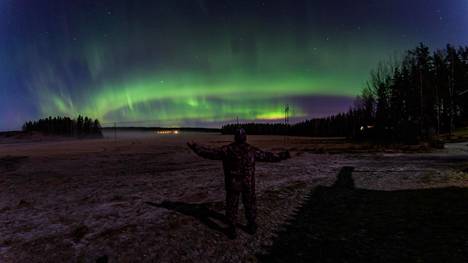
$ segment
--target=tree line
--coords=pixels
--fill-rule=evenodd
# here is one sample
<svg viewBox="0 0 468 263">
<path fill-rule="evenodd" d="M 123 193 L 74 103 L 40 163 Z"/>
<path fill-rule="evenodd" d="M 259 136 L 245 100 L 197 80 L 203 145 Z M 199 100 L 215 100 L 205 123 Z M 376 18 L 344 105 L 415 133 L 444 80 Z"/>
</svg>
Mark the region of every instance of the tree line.
<svg viewBox="0 0 468 263">
<path fill-rule="evenodd" d="M 35 131 L 40 132 L 45 134 L 49 134 L 67 136 L 75 136 L 79 137 L 94 136 L 102 137 L 101 127 L 100 122 L 96 119 L 94 120 L 85 116 L 84 118 L 81 114 L 78 118 L 74 119 L 67 117 L 51 117 L 40 119 L 36 121 L 29 121 L 24 124 L 22 128 L 23 132 L 31 132 Z"/>
<path fill-rule="evenodd" d="M 224 125 L 221 129 L 222 134 L 233 134 L 237 128 L 243 128 L 248 134 L 255 135 L 287 135 L 300 136 L 323 137 L 356 137 L 349 131 L 354 130 L 358 130 L 358 127 L 353 127 L 360 122 L 353 120 L 358 118 L 359 112 L 351 109 L 348 113 L 344 113 L 324 118 L 319 118 L 308 120 L 291 125 L 280 123 L 253 123 L 231 124 Z"/>
<path fill-rule="evenodd" d="M 343 136 L 353 138 L 366 138 L 384 141 L 413 142 L 431 139 L 442 133 L 451 133 L 455 128 L 468 126 L 468 47 L 455 47 L 449 44 L 443 49 L 432 51 L 425 45 L 421 43 L 416 48 L 406 51 L 402 58 L 396 61 L 381 63 L 376 69 L 371 72 L 370 79 L 352 108 L 347 112 L 324 118 L 318 118 L 309 120 L 292 125 L 280 124 L 257 124 L 253 123 L 240 125 L 250 134 L 282 134 L 312 136 Z M 232 133 L 239 125 L 229 124 L 222 127 L 222 133 Z"/>
</svg>

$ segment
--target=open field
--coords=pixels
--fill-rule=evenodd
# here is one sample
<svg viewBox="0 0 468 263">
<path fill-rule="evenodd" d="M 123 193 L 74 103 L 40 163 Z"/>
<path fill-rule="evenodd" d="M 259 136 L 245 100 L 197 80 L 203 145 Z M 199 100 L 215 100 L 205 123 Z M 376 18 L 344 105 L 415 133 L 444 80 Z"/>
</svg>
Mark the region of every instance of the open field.
<svg viewBox="0 0 468 263">
<path fill-rule="evenodd" d="M 261 148 L 275 151 L 289 148 L 293 158 L 284 162 L 271 164 L 257 163 L 257 186 L 259 231 L 254 237 L 240 230 L 238 240 L 231 241 L 225 235 L 225 225 L 223 220 L 224 192 L 221 163 L 202 159 L 190 152 L 184 143 L 190 140 L 209 145 L 222 145 L 230 142 L 232 137 L 215 134 L 183 133 L 178 135 L 156 136 L 152 138 L 143 138 L 72 140 L 38 140 L 20 143 L 3 140 L 0 149 L 0 262 L 94 262 L 98 260 L 114 262 L 145 261 L 168 262 L 256 262 L 262 253 L 269 253 L 269 247 L 276 244 L 276 233 L 285 229 L 284 224 L 295 217 L 311 191 L 320 185 L 329 187 L 342 166 L 353 166 L 356 187 L 374 191 L 403 190 L 453 186 L 468 187 L 468 143 L 448 144 L 444 150 L 428 153 L 422 148 L 419 154 L 402 151 L 365 148 L 338 140 L 326 140 L 306 138 L 285 138 L 278 136 L 249 136 L 249 142 Z M 240 224 L 246 224 L 241 215 Z"/>
</svg>

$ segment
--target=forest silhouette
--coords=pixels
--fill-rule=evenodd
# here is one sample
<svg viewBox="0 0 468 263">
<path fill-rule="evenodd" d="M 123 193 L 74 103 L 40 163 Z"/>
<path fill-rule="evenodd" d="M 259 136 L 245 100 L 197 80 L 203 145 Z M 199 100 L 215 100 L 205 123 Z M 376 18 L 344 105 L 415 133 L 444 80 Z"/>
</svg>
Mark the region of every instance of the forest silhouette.
<svg viewBox="0 0 468 263">
<path fill-rule="evenodd" d="M 29 121 L 24 124 L 22 128 L 24 132 L 40 132 L 44 134 L 53 135 L 84 137 L 93 136 L 102 137 L 101 126 L 99 120 L 96 119 L 94 120 L 88 117 L 84 117 L 80 115 L 77 119 L 73 119 L 68 117 L 51 117 L 40 119 L 36 121 Z"/>
<path fill-rule="evenodd" d="M 412 143 L 424 140 L 429 140 L 442 133 L 452 133 L 456 127 L 463 127 L 468 125 L 468 47 L 455 47 L 449 44 L 443 49 L 432 51 L 421 42 L 416 48 L 406 51 L 403 57 L 396 61 L 380 63 L 376 69 L 371 72 L 370 79 L 360 95 L 356 99 L 354 106 L 347 112 L 323 118 L 316 118 L 291 125 L 287 124 L 261 124 L 257 123 L 235 124 L 229 124 L 222 127 L 222 132 L 228 134 L 233 133 L 236 128 L 241 126 L 250 134 L 265 134 L 337 137 L 360 138 L 387 141 Z"/>
</svg>

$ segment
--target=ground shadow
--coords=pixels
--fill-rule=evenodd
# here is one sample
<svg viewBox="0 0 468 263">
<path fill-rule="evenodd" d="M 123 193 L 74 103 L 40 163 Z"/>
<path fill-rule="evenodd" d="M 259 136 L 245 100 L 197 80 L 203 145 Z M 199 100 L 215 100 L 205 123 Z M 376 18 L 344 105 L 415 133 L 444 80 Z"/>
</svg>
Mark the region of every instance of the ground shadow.
<svg viewBox="0 0 468 263">
<path fill-rule="evenodd" d="M 180 202 L 164 201 L 160 203 L 146 202 L 147 204 L 158 207 L 163 208 L 170 210 L 175 211 L 182 214 L 193 217 L 200 221 L 203 224 L 212 229 L 227 235 L 227 221 L 224 215 L 220 213 L 215 211 L 212 207 L 218 206 L 223 203 L 216 202 L 212 203 L 188 203 Z M 217 223 L 216 221 L 223 223 L 221 224 Z M 221 225 L 224 224 L 225 226 Z"/>
<path fill-rule="evenodd" d="M 297 214 L 278 235 L 272 247 L 268 248 L 268 254 L 257 255 L 261 262 L 468 262 L 468 188 L 449 188 L 391 191 L 379 191 L 341 187 L 336 183 L 334 187 L 318 187 L 309 194 L 303 206 L 298 210 Z"/>
<path fill-rule="evenodd" d="M 27 156 L 2 156 L 4 157 L 0 157 L 0 172 L 7 172 L 14 171 L 20 167 L 21 165 L 27 161 L 29 157 Z"/>
</svg>

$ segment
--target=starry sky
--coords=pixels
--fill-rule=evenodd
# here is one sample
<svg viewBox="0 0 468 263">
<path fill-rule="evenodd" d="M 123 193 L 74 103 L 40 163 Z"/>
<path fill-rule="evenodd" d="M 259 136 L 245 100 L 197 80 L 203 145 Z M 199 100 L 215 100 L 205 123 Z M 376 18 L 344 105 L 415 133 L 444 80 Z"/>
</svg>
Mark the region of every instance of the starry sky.
<svg viewBox="0 0 468 263">
<path fill-rule="evenodd" d="M 423 42 L 433 48 L 440 48 L 449 43 L 456 45 L 468 45 L 468 0 L 340 0 L 320 1 L 308 0 L 168 0 L 164 1 L 100 0 L 65 1 L 61 0 L 0 0 L 0 130 L 18 129 L 27 120 L 57 115 L 74 117 L 81 114 L 100 119 L 103 124 L 116 122 L 133 126 L 143 125 L 217 127 L 221 124 L 234 121 L 238 116 L 241 121 L 276 121 L 283 118 L 284 104 L 290 104 L 292 121 L 334 114 L 348 109 L 367 81 L 370 72 L 380 61 L 401 56 L 405 50 Z"/>
</svg>

